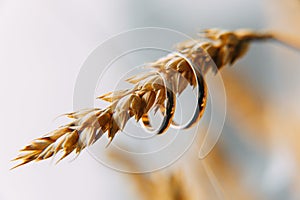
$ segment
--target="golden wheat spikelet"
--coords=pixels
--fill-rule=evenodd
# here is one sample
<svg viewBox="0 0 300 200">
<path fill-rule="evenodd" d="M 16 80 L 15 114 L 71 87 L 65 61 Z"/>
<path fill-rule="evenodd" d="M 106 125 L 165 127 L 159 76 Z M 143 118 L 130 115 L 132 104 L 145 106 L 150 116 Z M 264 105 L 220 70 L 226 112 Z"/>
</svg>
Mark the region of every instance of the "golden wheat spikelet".
<svg viewBox="0 0 300 200">
<path fill-rule="evenodd" d="M 141 121 L 146 128 L 151 129 L 148 116 L 149 111 L 153 109 L 161 111 L 164 117 L 163 123 L 157 131 L 158 134 L 165 132 L 171 123 L 176 124 L 173 120 L 173 116 L 176 103 L 176 95 L 178 95 L 189 85 L 199 88 L 198 107 L 192 122 L 186 128 L 190 127 L 200 119 L 204 111 L 206 103 L 207 93 L 204 77 L 205 73 L 210 69 L 216 72 L 224 66 L 233 64 L 236 60 L 240 58 L 247 52 L 250 42 L 255 41 L 262 41 L 268 39 L 274 39 L 274 35 L 267 33 L 259 33 L 247 30 L 227 31 L 216 29 L 211 29 L 201 32 L 201 39 L 186 41 L 181 43 L 176 47 L 177 51 L 147 65 L 154 70 L 151 72 L 138 75 L 127 80 L 128 82 L 134 84 L 132 89 L 113 92 L 100 96 L 100 99 L 110 102 L 109 106 L 103 109 L 97 108 L 84 110 L 66 114 L 66 116 L 74 120 L 72 122 L 59 128 L 43 137 L 33 140 L 31 143 L 20 150 L 20 155 L 13 160 L 21 160 L 21 163 L 12 168 L 15 168 L 30 162 L 42 160 L 52 157 L 62 150 L 63 154 L 59 161 L 74 151 L 78 154 L 81 150 L 97 141 L 104 133 L 108 132 L 108 137 L 111 142 L 117 132 L 123 129 L 130 118 L 134 117 L 137 121 Z M 212 66 L 212 60 L 216 67 Z"/>
</svg>

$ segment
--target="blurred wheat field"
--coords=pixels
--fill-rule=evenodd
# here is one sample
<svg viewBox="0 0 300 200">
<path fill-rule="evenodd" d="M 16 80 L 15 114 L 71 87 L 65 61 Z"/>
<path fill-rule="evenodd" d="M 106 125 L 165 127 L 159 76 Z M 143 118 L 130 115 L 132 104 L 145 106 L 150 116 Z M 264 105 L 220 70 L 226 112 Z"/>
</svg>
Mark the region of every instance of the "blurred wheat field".
<svg viewBox="0 0 300 200">
<path fill-rule="evenodd" d="M 199 145 L 200 141 L 196 142 L 182 159 L 171 168 L 149 174 L 128 175 L 128 177 L 136 186 L 136 191 L 145 199 L 247 199 L 264 199 L 265 194 L 261 191 L 254 192 L 249 185 L 245 184 L 245 176 L 240 164 L 235 165 L 235 160 L 231 160 L 226 149 L 229 144 L 221 139 L 227 135 L 223 135 L 217 145 L 204 160 L 198 159 Z M 297 142 L 294 132 L 300 125 L 296 125 L 294 120 L 286 120 L 281 119 L 277 122 L 273 117 L 273 112 L 269 111 L 270 107 L 267 102 L 263 100 L 262 95 L 257 91 L 253 91 L 252 87 L 246 84 L 241 76 L 233 72 L 233 69 L 223 71 L 223 77 L 226 84 L 228 103 L 228 122 L 237 129 L 239 136 L 245 140 L 249 139 L 251 142 L 255 142 L 255 146 L 267 156 L 264 157 L 270 156 L 273 147 L 271 141 L 275 137 L 268 128 L 270 120 L 274 123 L 280 123 L 292 127 L 291 131 L 285 130 L 285 135 L 294 135 L 284 139 L 289 141 L 290 147 L 294 150 L 296 161 L 296 169 L 300 164 L 298 157 L 298 145 L 292 145 Z M 138 161 L 130 160 L 126 160 L 123 155 L 119 155 L 113 154 L 113 158 L 133 167 L 138 167 Z M 296 193 L 298 190 L 299 176 L 295 175 L 291 181 L 289 190 Z M 244 159 L 252 159 L 246 155 Z"/>
</svg>

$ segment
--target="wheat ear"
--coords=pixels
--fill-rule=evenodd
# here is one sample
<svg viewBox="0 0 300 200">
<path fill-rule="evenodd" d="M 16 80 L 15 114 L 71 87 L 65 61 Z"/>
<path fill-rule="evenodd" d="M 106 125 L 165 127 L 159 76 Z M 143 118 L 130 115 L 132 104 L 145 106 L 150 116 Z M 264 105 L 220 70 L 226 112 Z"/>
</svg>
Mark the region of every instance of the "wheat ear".
<svg viewBox="0 0 300 200">
<path fill-rule="evenodd" d="M 74 151 L 78 154 L 81 150 L 97 141 L 104 133 L 108 132 L 108 138 L 112 141 L 117 132 L 123 129 L 130 118 L 134 117 L 137 121 L 141 121 L 145 128 L 152 129 L 148 116 L 149 111 L 153 109 L 161 111 L 164 117 L 162 124 L 156 132 L 160 134 L 166 131 L 171 123 L 176 124 L 173 120 L 173 116 L 176 103 L 176 95 L 178 95 L 189 85 L 199 88 L 198 107 L 193 119 L 185 128 L 189 127 L 196 123 L 201 117 L 204 111 L 206 103 L 207 91 L 203 75 L 210 69 L 216 72 L 224 66 L 232 64 L 246 53 L 251 41 L 263 41 L 269 39 L 274 39 L 273 34 L 263 33 L 259 33 L 247 30 L 227 31 L 216 29 L 209 29 L 201 33 L 201 38 L 197 40 L 192 40 L 180 43 L 177 47 L 177 51 L 147 65 L 154 70 L 148 73 L 138 75 L 127 80 L 128 82 L 133 84 L 133 88 L 131 89 L 108 93 L 99 97 L 101 99 L 110 102 L 109 106 L 103 109 L 97 108 L 84 110 L 66 114 L 66 116 L 74 120 L 70 123 L 65 125 L 50 133 L 43 137 L 35 139 L 31 143 L 20 150 L 20 154 L 13 161 L 20 160 L 22 162 L 12 168 L 15 168 L 30 162 L 44 160 L 53 156 L 62 150 L 63 154 L 59 161 Z M 210 61 L 215 62 L 216 68 L 212 66 Z"/>
</svg>

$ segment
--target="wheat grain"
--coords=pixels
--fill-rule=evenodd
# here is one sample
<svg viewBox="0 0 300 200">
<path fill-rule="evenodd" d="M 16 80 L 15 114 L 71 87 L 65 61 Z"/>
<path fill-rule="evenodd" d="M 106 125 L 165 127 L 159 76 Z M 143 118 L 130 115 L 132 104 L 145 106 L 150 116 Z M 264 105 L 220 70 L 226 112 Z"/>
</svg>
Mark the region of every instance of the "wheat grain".
<svg viewBox="0 0 300 200">
<path fill-rule="evenodd" d="M 240 58 L 247 52 L 250 42 L 255 41 L 262 41 L 268 39 L 274 39 L 273 35 L 266 33 L 258 33 L 246 30 L 228 31 L 224 31 L 216 29 L 210 29 L 201 33 L 201 38 L 197 40 L 192 40 L 180 43 L 177 47 L 177 52 L 172 53 L 154 62 L 147 65 L 153 71 L 135 76 L 126 81 L 133 84 L 133 89 L 112 92 L 98 97 L 101 99 L 110 102 L 109 106 L 103 109 L 97 108 L 84 110 L 66 114 L 67 117 L 73 119 L 72 122 L 59 128 L 43 137 L 33 140 L 31 143 L 20 150 L 20 155 L 13 160 L 21 160 L 21 163 L 12 168 L 16 168 L 29 162 L 43 160 L 52 157 L 62 150 L 63 154 L 59 160 L 64 158 L 72 152 L 80 153 L 82 149 L 96 142 L 107 131 L 109 140 L 112 141 L 118 131 L 123 129 L 129 119 L 134 117 L 136 121 L 141 121 L 146 129 L 152 129 L 148 116 L 150 110 L 158 111 L 162 112 L 164 118 L 162 124 L 155 133 L 161 134 L 166 131 L 172 122 L 175 126 L 177 124 L 173 121 L 173 117 L 176 104 L 176 95 L 180 95 L 183 90 L 189 85 L 193 87 L 198 87 L 198 106 L 193 118 L 189 124 L 183 128 L 188 128 L 197 122 L 201 117 L 204 111 L 206 103 L 207 93 L 204 76 L 207 71 L 211 69 L 215 72 L 227 65 L 232 65 L 236 60 Z M 215 63 L 216 67 L 211 64 Z"/>
</svg>

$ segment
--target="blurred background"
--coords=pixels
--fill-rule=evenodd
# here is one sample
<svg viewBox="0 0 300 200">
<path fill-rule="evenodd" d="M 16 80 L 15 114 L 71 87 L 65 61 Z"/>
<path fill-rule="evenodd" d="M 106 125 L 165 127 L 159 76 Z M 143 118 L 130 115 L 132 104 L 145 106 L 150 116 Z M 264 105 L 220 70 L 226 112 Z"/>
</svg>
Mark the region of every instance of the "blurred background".
<svg viewBox="0 0 300 200">
<path fill-rule="evenodd" d="M 300 52 L 277 43 L 271 42 L 253 44 L 245 57 L 240 60 L 232 67 L 221 70 L 227 97 L 227 112 L 225 125 L 221 137 L 212 152 L 203 160 L 198 159 L 198 141 L 177 161 L 173 165 L 154 173 L 135 175 L 120 173 L 100 164 L 85 151 L 73 162 L 64 161 L 57 165 L 49 161 L 31 164 L 9 172 L 13 164 L 9 161 L 16 156 L 18 150 L 33 139 L 57 127 L 53 120 L 60 114 L 73 111 L 73 93 L 78 73 L 89 54 L 100 44 L 113 35 L 133 28 L 154 26 L 173 29 L 194 37 L 201 29 L 212 28 L 232 29 L 247 28 L 258 30 L 272 30 L 295 35 L 300 35 L 300 0 L 257 0 L 197 1 L 193 0 L 179 1 L 118 1 L 96 0 L 77 1 L 14 1 L 0 0 L 0 87 L 2 94 L 0 101 L 1 118 L 0 171 L 0 200 L 21 199 L 84 199 L 264 199 L 300 199 L 300 175 L 298 171 L 300 164 L 299 133 L 300 103 Z M 137 168 L 140 164 L 138 160 L 130 160 L 112 152 L 112 158 L 132 168 Z"/>
</svg>

